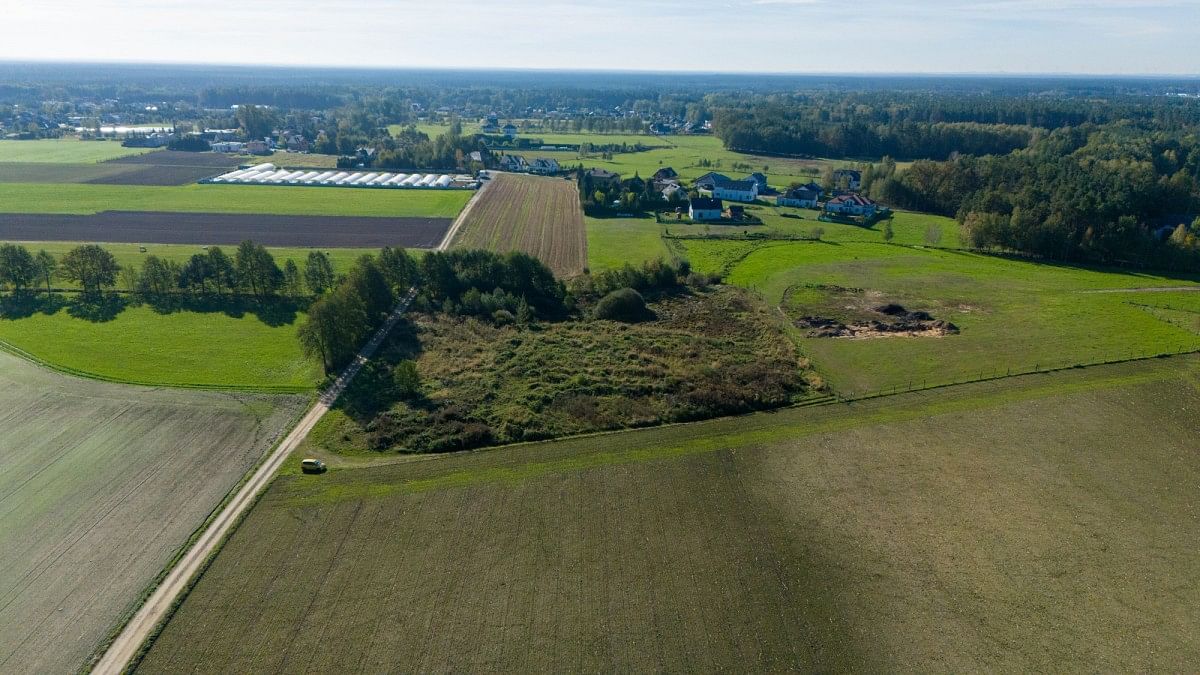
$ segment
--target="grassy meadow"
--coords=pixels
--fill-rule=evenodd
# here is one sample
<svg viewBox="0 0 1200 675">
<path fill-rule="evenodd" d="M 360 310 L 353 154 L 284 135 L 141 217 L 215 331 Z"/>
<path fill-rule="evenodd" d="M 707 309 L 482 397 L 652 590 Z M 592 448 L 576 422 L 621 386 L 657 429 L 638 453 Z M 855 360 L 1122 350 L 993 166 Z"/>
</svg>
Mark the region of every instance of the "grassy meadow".
<svg viewBox="0 0 1200 675">
<path fill-rule="evenodd" d="M 1189 445 L 1200 418 L 1200 374 L 1195 358 L 1175 359 L 1030 376 L 852 404 L 803 409 L 444 457 L 300 476 L 298 454 L 241 525 L 153 644 L 137 672 L 342 670 L 639 671 L 651 670 L 874 671 L 1187 670 L 1200 656 L 1194 633 L 1197 522 L 1192 511 L 1192 487 L 1200 477 L 1200 461 Z"/>
<path fill-rule="evenodd" d="M 142 593 L 226 494 L 298 416 L 308 398 L 140 388 L 81 380 L 53 373 L 0 352 L 0 670 L 7 672 L 83 672 L 88 658 L 138 601 Z"/>
<path fill-rule="evenodd" d="M 0 163 L 52 163 L 85 164 L 101 162 L 127 156 L 144 154 L 155 150 L 146 148 L 124 148 L 119 140 L 91 141 L 84 141 L 73 139 L 46 139 L 44 140 L 0 140 Z"/>
<path fill-rule="evenodd" d="M 1094 291 L 1166 287 L 1198 287 L 1194 282 L 1145 273 L 1089 269 L 1024 261 L 960 251 L 866 243 L 810 242 L 725 242 L 704 240 L 682 242 L 688 259 L 699 269 L 726 272 L 728 282 L 756 290 L 772 305 L 778 305 L 792 321 L 808 315 L 843 320 L 852 305 L 862 308 L 897 302 L 909 310 L 926 311 L 961 328 L 961 334 L 936 337 L 854 339 L 806 337 L 803 328 L 793 334 L 803 351 L 838 392 L 847 395 L 892 388 L 945 383 L 1027 369 L 1053 367 L 1200 348 L 1200 333 L 1183 321 L 1169 321 L 1136 304 L 1127 294 Z M 1194 302 L 1187 290 L 1153 294 L 1162 302 Z"/>
<path fill-rule="evenodd" d="M 195 184 L 180 186 L 151 186 L 88 184 L 0 184 L 0 212 L 37 213 L 91 214 L 103 211 L 145 211 L 334 216 L 427 217 L 454 218 L 471 197 L 471 190 L 382 190 L 309 187 Z"/>
<path fill-rule="evenodd" d="M 320 365 L 303 357 L 295 333 L 304 320 L 303 312 L 282 305 L 265 308 L 248 301 L 242 306 L 188 307 L 160 311 L 148 305 L 125 305 L 125 298 L 112 295 L 103 307 L 80 306 L 73 294 L 58 295 L 51 305 L 42 304 L 30 314 L 0 318 L 0 343 L 6 343 L 60 370 L 89 377 L 137 384 L 282 391 L 310 391 L 321 378 Z"/>
<path fill-rule="evenodd" d="M 585 217 L 588 245 L 588 267 L 594 271 L 619 268 L 627 263 L 634 265 L 660 258 L 667 260 L 671 258 L 670 252 L 661 236 L 662 227 L 651 218 L 603 218 Z"/>
</svg>

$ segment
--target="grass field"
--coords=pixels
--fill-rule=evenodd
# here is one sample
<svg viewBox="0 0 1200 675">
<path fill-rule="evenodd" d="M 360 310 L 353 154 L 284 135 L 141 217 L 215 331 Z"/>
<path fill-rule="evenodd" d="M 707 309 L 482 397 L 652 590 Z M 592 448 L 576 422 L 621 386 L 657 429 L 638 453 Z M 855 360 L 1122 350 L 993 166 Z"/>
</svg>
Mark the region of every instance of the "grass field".
<svg viewBox="0 0 1200 675">
<path fill-rule="evenodd" d="M 627 263 L 636 266 L 643 262 L 660 258 L 666 260 L 671 259 L 671 253 L 661 236 L 662 227 L 651 218 L 601 218 L 585 217 L 588 245 L 588 265 L 591 270 L 618 269 Z"/>
<path fill-rule="evenodd" d="M 452 245 L 462 248 L 480 248 L 498 251 L 522 250 L 538 257 L 560 276 L 569 276 L 580 273 L 587 264 L 587 235 L 577 189 L 574 183 L 560 179 L 510 174 L 498 174 L 466 215 Z"/>
<path fill-rule="evenodd" d="M 300 412 L 306 398 L 239 395 L 147 389 L 79 380 L 43 370 L 0 352 L 0 672 L 74 672 L 82 669 L 86 659 L 136 602 L 143 591 L 224 496 Z"/>
<path fill-rule="evenodd" d="M 694 179 L 712 170 L 737 177 L 757 170 L 767 174 L 771 185 L 782 189 L 794 182 L 804 183 L 820 176 L 826 166 L 849 167 L 856 164 L 851 160 L 800 159 L 765 157 L 726 150 L 719 138 L 711 135 L 679 136 L 663 136 L 589 133 L 567 134 L 531 132 L 520 137 L 539 138 L 549 145 L 578 145 L 584 143 L 600 145 L 625 143 L 632 146 L 639 143 L 653 149 L 641 152 L 618 153 L 609 161 L 598 156 L 582 158 L 574 151 L 513 150 L 513 154 L 521 154 L 530 159 L 537 157 L 550 157 L 569 167 L 581 163 L 586 167 L 597 167 L 620 173 L 627 178 L 638 172 L 644 179 L 663 167 L 673 167 L 686 180 Z M 424 124 L 417 127 L 432 138 L 445 133 L 449 126 Z M 751 165 L 750 171 L 739 171 L 732 168 L 734 163 Z M 478 124 L 464 124 L 464 133 L 478 131 Z M 702 166 L 704 159 L 711 165 Z"/>
<path fill-rule="evenodd" d="M 62 304 L 18 318 L 0 318 L 0 340 L 63 370 L 105 379 L 142 384 L 266 390 L 305 391 L 312 389 L 321 377 L 320 366 L 302 356 L 295 333 L 304 320 L 304 314 L 293 309 L 277 308 L 262 310 L 248 300 L 244 307 L 233 309 L 223 306 L 207 311 L 178 310 L 163 314 L 146 305 L 132 305 L 105 314 L 100 320 Z"/>
<path fill-rule="evenodd" d="M 125 156 L 144 154 L 155 150 L 144 148 L 124 148 L 119 141 L 83 141 L 71 139 L 51 140 L 22 141 L 12 140 L 0 140 L 0 162 L 66 163 L 71 164 L 83 164 L 101 162 Z"/>
<path fill-rule="evenodd" d="M 331 216 L 430 217 L 455 217 L 473 194 L 465 190 L 380 190 L 282 186 L 244 186 L 197 184 L 180 186 L 146 186 L 91 184 L 10 184 L 0 184 L 0 212 L 86 214 L 112 210 L 129 211 L 203 212 Z"/>
<path fill-rule="evenodd" d="M 1200 421 L 1200 374 L 1195 360 L 1174 359 L 1019 378 L 841 406 L 806 409 L 351 470 L 315 477 L 297 475 L 295 458 L 211 565 L 150 650 L 138 672 L 342 670 L 554 671 L 894 671 L 1187 670 L 1200 656 L 1195 629 L 1198 524 L 1192 503 L 1200 462 L 1191 445 Z"/>
<path fill-rule="evenodd" d="M 964 252 L 862 243 L 813 242 L 787 243 L 724 242 L 684 241 L 687 258 L 700 270 L 725 270 L 728 282 L 757 290 L 770 303 L 780 305 L 790 318 L 817 316 L 843 320 L 854 307 L 872 307 L 894 302 L 956 324 L 962 333 L 943 337 L 857 339 L 808 338 L 798 329 L 797 342 L 830 383 L 843 394 L 859 394 L 884 388 L 918 386 L 1021 370 L 1200 348 L 1200 334 L 1185 323 L 1167 321 L 1132 303 L 1127 294 L 1088 291 L 1148 287 L 1196 286 L 1195 282 L 1141 273 L 1095 270 L 1029 262 Z"/>
<path fill-rule="evenodd" d="M 88 164 L 70 163 L 14 163 L 5 162 L 0 164 L 0 183 L 82 183 L 93 180 L 111 177 L 136 170 L 138 167 L 117 163 L 92 163 Z"/>
</svg>

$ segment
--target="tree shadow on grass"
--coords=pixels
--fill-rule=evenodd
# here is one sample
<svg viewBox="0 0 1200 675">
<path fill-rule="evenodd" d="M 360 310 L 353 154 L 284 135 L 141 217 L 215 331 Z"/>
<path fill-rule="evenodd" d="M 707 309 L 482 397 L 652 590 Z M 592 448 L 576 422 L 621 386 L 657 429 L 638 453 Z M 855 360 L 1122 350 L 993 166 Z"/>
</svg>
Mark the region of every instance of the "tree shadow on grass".
<svg viewBox="0 0 1200 675">
<path fill-rule="evenodd" d="M 205 313 L 221 313 L 231 318 L 239 319 L 248 314 L 253 315 L 269 327 L 278 327 L 295 323 L 298 312 L 305 310 L 309 302 L 280 297 L 261 299 L 238 295 L 208 294 L 197 295 L 169 293 L 165 294 L 146 295 L 140 298 L 141 302 L 158 314 L 170 314 L 180 312 Z"/>
<path fill-rule="evenodd" d="M 104 323 L 114 320 L 129 307 L 143 305 L 155 312 L 164 315 L 180 312 L 205 313 L 221 313 L 236 320 L 251 314 L 270 328 L 295 324 L 299 312 L 307 310 L 310 300 L 276 297 L 261 299 L 240 295 L 170 293 L 151 295 L 135 295 L 119 292 L 81 293 L 76 292 L 47 294 L 43 292 L 25 292 L 0 297 L 0 319 L 15 320 L 29 318 L 36 314 L 53 315 L 65 309 L 70 317 L 95 323 Z"/>
<path fill-rule="evenodd" d="M 412 362 L 418 358 L 422 349 L 416 326 L 406 318 L 402 318 L 391 331 L 374 358 L 369 361 L 335 403 L 333 407 L 343 412 L 361 426 L 365 428 L 380 414 L 402 401 L 413 408 L 432 409 L 433 405 L 421 391 L 419 381 L 397 378 L 397 367 L 404 362 Z"/>
<path fill-rule="evenodd" d="M 0 297 L 0 319 L 14 320 L 28 318 L 38 313 L 52 315 L 68 306 L 68 300 L 62 296 L 57 294 L 47 295 L 43 293 L 24 292 L 6 297 Z"/>
</svg>

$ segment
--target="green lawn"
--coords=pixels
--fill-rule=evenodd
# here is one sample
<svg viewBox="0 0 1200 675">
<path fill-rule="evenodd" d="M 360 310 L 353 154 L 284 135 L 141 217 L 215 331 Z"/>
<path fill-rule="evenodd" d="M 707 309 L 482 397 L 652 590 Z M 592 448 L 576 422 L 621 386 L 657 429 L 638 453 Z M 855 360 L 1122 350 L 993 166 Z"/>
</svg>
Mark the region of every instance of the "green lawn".
<svg viewBox="0 0 1200 675">
<path fill-rule="evenodd" d="M 627 263 L 635 265 L 658 258 L 669 260 L 671 255 L 661 236 L 662 227 L 652 219 L 593 218 L 585 217 L 588 242 L 588 265 L 591 270 L 596 271 L 621 267 Z"/>
<path fill-rule="evenodd" d="M 244 312 L 206 311 L 176 311 L 162 315 L 145 305 L 126 307 L 107 321 L 74 317 L 71 307 L 62 307 L 18 318 L 0 318 L 0 340 L 60 369 L 110 380 L 143 384 L 295 391 L 311 390 L 321 377 L 320 365 L 303 357 L 295 334 L 305 318 L 303 313 L 282 311 L 262 318 L 251 308 Z"/>
<path fill-rule="evenodd" d="M 1200 659 L 1195 633 L 1198 524 L 1194 496 L 1200 465 L 1194 444 L 1200 418 L 1200 375 L 1194 359 L 1176 359 L 1005 380 L 847 405 L 803 409 L 354 469 L 338 466 L 324 476 L 300 476 L 297 454 L 212 562 L 152 646 L 137 672 L 431 671 L 570 672 L 720 671 L 893 672 L 1187 671 Z"/>
<path fill-rule="evenodd" d="M 96 163 L 126 156 L 144 154 L 154 149 L 123 147 L 119 141 L 82 141 L 73 139 L 20 141 L 16 140 L 0 140 L 0 162 L 67 163 Z"/>
<path fill-rule="evenodd" d="M 758 290 L 771 304 L 781 304 L 789 317 L 819 316 L 844 320 L 847 296 L 866 307 L 896 302 L 911 310 L 924 310 L 961 328 L 961 334 L 941 337 L 850 339 L 797 337 L 802 350 L 812 357 L 816 366 L 842 394 L 860 394 L 882 388 L 918 386 L 1023 370 L 1200 348 L 1200 334 L 1184 322 L 1166 320 L 1132 303 L 1124 293 L 1087 293 L 1091 290 L 1196 285 L 1192 282 L 1143 273 L 1113 272 L 1037 263 L 970 253 L 878 244 L 823 242 L 777 243 L 687 241 L 687 256 L 699 270 L 725 270 L 728 282 Z"/>
<path fill-rule="evenodd" d="M 196 184 L 181 186 L 144 186 L 89 184 L 13 184 L 0 184 L 0 212 L 89 214 L 109 210 L 142 211 L 241 213 L 295 215 L 409 217 L 455 217 L 473 194 L 467 190 L 384 190 L 281 186 L 247 186 Z"/>
</svg>

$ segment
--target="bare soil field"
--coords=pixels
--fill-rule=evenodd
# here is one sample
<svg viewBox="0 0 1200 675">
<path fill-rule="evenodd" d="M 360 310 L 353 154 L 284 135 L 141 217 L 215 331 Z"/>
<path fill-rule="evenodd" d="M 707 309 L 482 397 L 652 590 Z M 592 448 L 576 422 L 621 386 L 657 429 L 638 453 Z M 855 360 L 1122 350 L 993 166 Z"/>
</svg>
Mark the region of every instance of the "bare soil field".
<svg viewBox="0 0 1200 675">
<path fill-rule="evenodd" d="M 237 166 L 241 163 L 241 158 L 223 153 L 198 153 L 165 150 L 137 155 L 130 155 L 110 160 L 105 163 L 169 166 L 185 166 L 196 167 L 229 168 Z M 270 158 L 262 158 L 262 162 L 269 162 Z"/>
<path fill-rule="evenodd" d="M 223 498 L 297 417 L 306 402 L 306 397 L 223 394 L 114 385 L 59 375 L 0 352 L 0 672 L 73 672 L 83 668 L 87 659 L 137 602 L 145 589 Z"/>
<path fill-rule="evenodd" d="M 470 210 L 452 244 L 460 248 L 482 248 L 500 252 L 520 250 L 537 256 L 560 276 L 572 276 L 582 272 L 587 263 L 587 241 L 586 230 L 575 184 L 566 180 L 514 174 L 498 174 Z"/>
<path fill-rule="evenodd" d="M 323 476 L 300 476 L 295 456 L 201 578 L 139 665 L 139 672 L 351 672 L 936 671 L 1181 671 L 1200 660 L 1196 623 L 1200 597 L 1194 488 L 1200 476 L 1194 440 L 1200 429 L 1200 360 L 1173 358 L 982 383 L 857 403 L 779 412 L 360 468 L 337 468 Z"/>
<path fill-rule="evenodd" d="M 328 216 L 304 216 L 123 211 L 107 211 L 89 215 L 0 213 L 0 241 L 84 241 L 114 243 L 130 243 L 234 245 L 248 239 L 270 246 L 375 248 L 387 245 L 415 248 L 431 248 L 439 243 L 453 220 L 446 218 L 403 218 Z"/>
<path fill-rule="evenodd" d="M 102 184 L 168 186 L 186 185 L 222 173 L 228 169 L 224 167 L 169 165 L 144 165 L 131 163 L 125 167 L 129 170 L 91 179 L 84 182 Z M 111 165 L 117 162 L 111 162 L 101 166 Z"/>
</svg>

